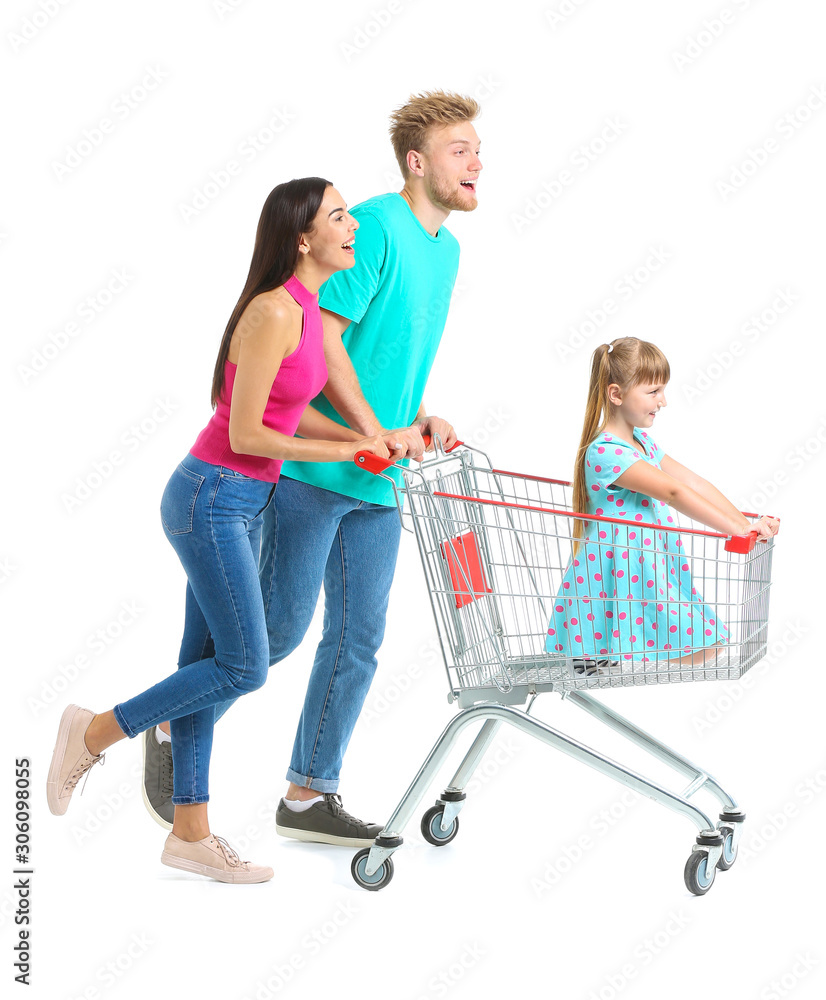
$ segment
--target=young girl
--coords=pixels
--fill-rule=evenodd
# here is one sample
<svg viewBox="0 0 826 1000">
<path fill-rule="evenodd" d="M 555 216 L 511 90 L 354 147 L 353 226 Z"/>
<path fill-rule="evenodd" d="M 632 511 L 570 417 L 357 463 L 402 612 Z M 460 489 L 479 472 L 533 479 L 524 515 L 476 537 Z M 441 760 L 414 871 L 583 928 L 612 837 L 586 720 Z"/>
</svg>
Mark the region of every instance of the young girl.
<svg viewBox="0 0 826 1000">
<path fill-rule="evenodd" d="M 72 704 L 63 712 L 47 782 L 48 807 L 56 816 L 65 813 L 78 780 L 103 758 L 103 751 L 119 740 L 153 730 L 162 721 L 172 719 L 174 821 L 160 860 L 166 865 L 232 883 L 262 882 L 273 877 L 272 868 L 243 861 L 224 839 L 211 834 L 207 818 L 209 764 L 216 707 L 262 685 L 268 673 L 269 649 L 258 565 L 263 512 L 271 500 L 283 460 L 348 461 L 363 448 L 387 458 L 389 452 L 382 437 L 364 438 L 307 406 L 328 381 L 317 289 L 333 272 L 354 266 L 353 240 L 358 224 L 347 212 L 340 194 L 325 179 L 310 177 L 282 183 L 271 192 L 261 213 L 248 280 L 224 333 L 215 368 L 212 397 L 215 414 L 170 479 L 160 504 L 163 527 L 187 574 L 186 622 L 177 671 L 147 690 L 99 715 Z"/>
<path fill-rule="evenodd" d="M 728 627 L 703 600 L 692 580 L 678 533 L 639 525 L 677 526 L 669 506 L 716 531 L 730 535 L 753 531 L 767 537 L 777 533 L 778 521 L 765 516 L 753 524 L 711 484 L 664 453 L 648 433 L 665 401 L 665 387 L 670 377 L 669 363 L 656 345 L 628 337 L 600 346 L 593 354 L 586 415 L 575 468 L 573 508 L 578 512 L 625 520 L 627 524 L 575 519 L 575 551 L 556 598 L 546 641 L 546 651 L 571 658 L 578 673 L 619 670 L 627 663 L 667 660 L 677 665 L 710 663 L 728 639 Z"/>
</svg>

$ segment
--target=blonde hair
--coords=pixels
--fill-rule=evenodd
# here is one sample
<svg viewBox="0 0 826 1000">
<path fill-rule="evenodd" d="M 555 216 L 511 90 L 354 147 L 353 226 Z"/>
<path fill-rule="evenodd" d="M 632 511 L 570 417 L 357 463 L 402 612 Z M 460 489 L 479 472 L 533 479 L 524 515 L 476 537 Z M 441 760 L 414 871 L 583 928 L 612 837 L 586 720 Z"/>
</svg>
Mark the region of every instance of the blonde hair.
<svg viewBox="0 0 826 1000">
<path fill-rule="evenodd" d="M 633 337 L 625 337 L 599 347 L 593 352 L 586 410 L 580 443 L 576 458 L 573 487 L 573 510 L 579 513 L 588 513 L 588 499 L 585 472 L 585 455 L 589 446 L 606 426 L 613 412 L 613 406 L 608 397 L 608 387 L 616 383 L 624 392 L 640 383 L 667 383 L 670 378 L 670 367 L 662 351 L 653 344 Z M 582 539 L 587 522 L 580 519 L 574 519 L 574 538 Z"/>
<path fill-rule="evenodd" d="M 404 179 L 409 178 L 410 172 L 407 163 L 407 155 L 410 150 L 423 151 L 427 148 L 429 130 L 476 119 L 481 111 L 480 105 L 473 98 L 454 93 L 438 90 L 412 95 L 407 103 L 394 111 L 390 117 L 390 133 L 392 145 Z"/>
</svg>

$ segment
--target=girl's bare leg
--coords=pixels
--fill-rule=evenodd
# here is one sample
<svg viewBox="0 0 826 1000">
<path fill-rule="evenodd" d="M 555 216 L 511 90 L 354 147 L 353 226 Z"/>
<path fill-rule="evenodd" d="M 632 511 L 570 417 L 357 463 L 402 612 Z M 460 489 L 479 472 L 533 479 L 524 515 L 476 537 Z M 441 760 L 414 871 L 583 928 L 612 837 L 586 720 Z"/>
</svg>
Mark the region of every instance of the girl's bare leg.
<svg viewBox="0 0 826 1000">
<path fill-rule="evenodd" d="M 703 648 L 702 650 L 695 650 L 688 654 L 682 657 L 667 661 L 673 665 L 698 667 L 713 663 L 716 658 L 719 651 L 724 647 L 725 643 L 718 643 L 712 646 Z"/>
</svg>

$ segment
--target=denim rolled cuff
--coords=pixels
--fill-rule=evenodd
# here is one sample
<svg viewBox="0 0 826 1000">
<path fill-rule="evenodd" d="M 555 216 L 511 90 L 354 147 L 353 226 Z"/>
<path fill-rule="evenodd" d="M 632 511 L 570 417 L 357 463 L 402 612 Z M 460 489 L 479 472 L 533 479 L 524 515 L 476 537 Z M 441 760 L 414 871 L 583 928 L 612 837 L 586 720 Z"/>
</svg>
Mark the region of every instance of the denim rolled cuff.
<svg viewBox="0 0 826 1000">
<path fill-rule="evenodd" d="M 122 731 L 131 739 L 140 734 L 136 731 L 134 731 L 130 725 L 126 721 L 121 709 L 121 705 L 115 705 L 113 709 L 113 713 L 118 724 Z"/>
<path fill-rule="evenodd" d="M 209 794 L 193 795 L 172 795 L 171 802 L 175 805 L 184 805 L 205 803 L 209 801 Z"/>
<path fill-rule="evenodd" d="M 337 792 L 339 783 L 338 779 L 326 779 L 310 778 L 290 768 L 286 772 L 287 780 L 298 786 L 311 789 L 323 793 L 333 793 Z"/>
</svg>

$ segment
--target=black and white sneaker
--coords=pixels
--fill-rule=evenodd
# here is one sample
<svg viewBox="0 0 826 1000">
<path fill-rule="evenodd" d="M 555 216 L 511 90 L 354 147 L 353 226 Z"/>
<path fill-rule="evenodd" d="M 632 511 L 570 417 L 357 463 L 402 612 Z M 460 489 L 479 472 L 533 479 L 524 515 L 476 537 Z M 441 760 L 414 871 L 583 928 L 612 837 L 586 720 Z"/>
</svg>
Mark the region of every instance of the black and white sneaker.
<svg viewBox="0 0 826 1000">
<path fill-rule="evenodd" d="M 620 672 L 621 668 L 619 661 L 606 658 L 576 658 L 572 660 L 572 671 L 575 676 L 599 676 L 616 673 Z"/>
</svg>

